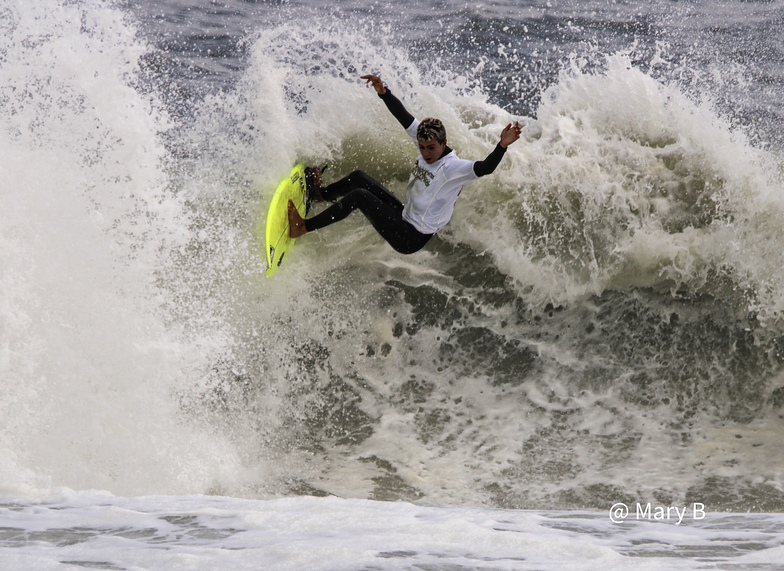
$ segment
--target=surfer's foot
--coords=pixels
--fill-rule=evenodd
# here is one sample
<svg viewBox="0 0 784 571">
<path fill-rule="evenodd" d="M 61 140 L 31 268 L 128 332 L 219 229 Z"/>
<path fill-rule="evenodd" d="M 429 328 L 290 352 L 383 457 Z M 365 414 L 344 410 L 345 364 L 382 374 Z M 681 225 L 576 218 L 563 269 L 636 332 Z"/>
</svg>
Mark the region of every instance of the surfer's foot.
<svg viewBox="0 0 784 571">
<path fill-rule="evenodd" d="M 290 238 L 297 238 L 307 233 L 304 219 L 300 215 L 296 207 L 290 199 L 288 205 L 288 214 L 290 226 Z"/>
<path fill-rule="evenodd" d="M 306 170 L 306 185 L 308 198 L 308 202 L 323 202 L 324 198 L 322 192 L 323 185 L 322 180 L 323 169 L 318 167 L 308 167 Z"/>
</svg>

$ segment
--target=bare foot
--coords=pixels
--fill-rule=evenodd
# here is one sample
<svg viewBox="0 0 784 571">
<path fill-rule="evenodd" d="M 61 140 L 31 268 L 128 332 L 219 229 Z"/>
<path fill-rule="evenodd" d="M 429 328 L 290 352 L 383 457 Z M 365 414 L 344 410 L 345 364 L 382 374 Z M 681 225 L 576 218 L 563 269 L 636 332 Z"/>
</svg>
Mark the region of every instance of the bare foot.
<svg viewBox="0 0 784 571">
<path fill-rule="evenodd" d="M 290 226 L 289 236 L 293 238 L 297 238 L 307 233 L 304 220 L 300 215 L 296 207 L 290 199 L 288 205 L 288 214 Z"/>
</svg>

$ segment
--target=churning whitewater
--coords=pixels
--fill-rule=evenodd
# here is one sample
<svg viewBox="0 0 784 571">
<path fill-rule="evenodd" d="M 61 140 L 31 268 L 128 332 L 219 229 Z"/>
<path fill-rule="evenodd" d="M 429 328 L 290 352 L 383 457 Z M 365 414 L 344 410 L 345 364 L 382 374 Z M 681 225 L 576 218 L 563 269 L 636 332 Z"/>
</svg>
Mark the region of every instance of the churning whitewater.
<svg viewBox="0 0 784 571">
<path fill-rule="evenodd" d="M 56 495 L 79 521 L 89 517 L 79 497 L 106 498 L 107 509 L 144 511 L 164 520 L 179 509 L 206 516 L 189 502 L 201 495 L 230 496 L 293 514 L 303 509 L 326 516 L 329 501 L 372 517 L 375 499 L 457 507 L 452 515 L 469 526 L 475 509 L 592 510 L 603 515 L 615 505 L 669 509 L 700 505 L 708 512 L 782 512 L 784 229 L 780 87 L 784 81 L 774 27 L 784 16 L 780 2 L 633 6 L 588 2 L 421 6 L 408 0 L 396 8 L 350 1 L 321 3 L 160 0 L 139 7 L 128 2 L 48 1 L 0 3 L 0 287 L 0 489 L 7 511 L 23 514 Z M 417 149 L 359 75 L 378 73 L 414 115 L 441 117 L 451 146 L 464 158 L 483 159 L 506 123 L 518 120 L 525 129 L 494 174 L 464 189 L 451 223 L 419 253 L 403 257 L 386 246 L 360 214 L 298 240 L 285 268 L 270 280 L 254 229 L 277 183 L 297 161 L 329 165 L 326 183 L 361 167 L 402 199 Z M 436 546 L 388 551 L 391 569 L 430 564 Z M 514 521 L 549 545 L 557 522 L 520 518 Z M 602 524 L 572 524 L 591 541 L 606 532 Z M 487 568 L 517 568 L 511 552 Z M 145 509 L 130 497 L 157 495 Z M 390 508 L 393 520 L 404 525 L 409 515 Z M 322 502 L 290 496 L 337 496 Z M 478 564 L 465 553 L 454 565 Z M 614 557 L 626 547 L 605 546 Z"/>
</svg>

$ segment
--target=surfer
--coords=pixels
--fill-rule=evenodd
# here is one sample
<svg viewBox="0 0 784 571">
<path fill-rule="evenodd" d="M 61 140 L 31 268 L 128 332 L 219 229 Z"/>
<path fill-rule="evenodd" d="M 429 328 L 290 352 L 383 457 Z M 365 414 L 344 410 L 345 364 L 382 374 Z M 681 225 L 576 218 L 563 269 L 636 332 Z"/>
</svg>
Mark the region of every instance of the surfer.
<svg viewBox="0 0 784 571">
<path fill-rule="evenodd" d="M 389 110 L 412 138 L 418 143 L 419 155 L 409 178 L 405 204 L 401 203 L 391 192 L 361 170 L 354 171 L 346 177 L 323 188 L 318 183 L 319 177 L 317 173 L 311 200 L 335 202 L 313 218 L 303 219 L 292 202 L 288 204 L 291 237 L 295 238 L 345 219 L 354 209 L 359 209 L 371 223 L 379 234 L 397 251 L 403 254 L 411 254 L 421 249 L 435 233 L 446 225 L 452 216 L 456 201 L 464 185 L 493 172 L 500 163 L 508 146 L 518 140 L 521 134 L 519 122 L 509 123 L 503 128 L 499 142 L 490 154 L 482 161 L 463 160 L 448 146 L 445 128 L 439 119 L 429 118 L 418 121 L 392 93 L 378 76 L 370 74 L 360 77 L 374 88 Z"/>
</svg>

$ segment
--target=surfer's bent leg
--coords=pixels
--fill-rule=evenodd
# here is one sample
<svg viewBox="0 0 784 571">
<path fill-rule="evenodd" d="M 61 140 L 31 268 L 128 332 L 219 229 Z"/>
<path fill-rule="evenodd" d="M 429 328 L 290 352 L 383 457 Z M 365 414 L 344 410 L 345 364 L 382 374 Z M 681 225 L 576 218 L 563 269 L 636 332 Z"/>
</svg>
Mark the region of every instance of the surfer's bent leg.
<svg viewBox="0 0 784 571">
<path fill-rule="evenodd" d="M 380 198 L 385 195 L 392 198 L 394 201 L 399 202 L 384 186 L 361 170 L 356 170 L 345 177 L 323 188 L 322 193 L 324 200 L 333 202 L 338 198 L 344 196 L 353 190 L 362 189 L 370 190 Z"/>
<path fill-rule="evenodd" d="M 418 231 L 409 223 L 402 218 L 403 205 L 392 195 L 382 187 L 383 193 L 377 193 L 377 189 L 371 189 L 360 188 L 351 191 L 340 200 L 316 216 L 304 221 L 306 228 L 308 232 L 322 228 L 344 219 L 356 209 L 360 210 L 371 223 L 379 234 L 397 251 L 404 254 L 411 254 L 421 249 L 432 236 Z"/>
</svg>

